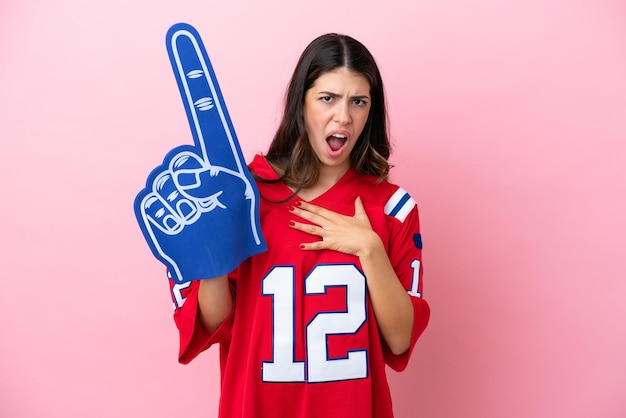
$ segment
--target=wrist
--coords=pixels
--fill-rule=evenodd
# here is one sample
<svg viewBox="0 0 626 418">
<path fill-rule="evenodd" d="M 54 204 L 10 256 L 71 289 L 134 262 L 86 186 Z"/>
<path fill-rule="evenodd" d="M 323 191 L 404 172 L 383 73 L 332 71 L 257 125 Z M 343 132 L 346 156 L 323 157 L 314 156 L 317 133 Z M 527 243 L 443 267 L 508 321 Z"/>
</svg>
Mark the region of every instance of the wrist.
<svg viewBox="0 0 626 418">
<path fill-rule="evenodd" d="M 385 254 L 385 249 L 382 241 L 379 236 L 376 232 L 372 231 L 367 238 L 363 240 L 363 245 L 361 249 L 357 254 L 357 255 L 361 261 L 368 259 L 374 259 L 380 254 Z"/>
</svg>

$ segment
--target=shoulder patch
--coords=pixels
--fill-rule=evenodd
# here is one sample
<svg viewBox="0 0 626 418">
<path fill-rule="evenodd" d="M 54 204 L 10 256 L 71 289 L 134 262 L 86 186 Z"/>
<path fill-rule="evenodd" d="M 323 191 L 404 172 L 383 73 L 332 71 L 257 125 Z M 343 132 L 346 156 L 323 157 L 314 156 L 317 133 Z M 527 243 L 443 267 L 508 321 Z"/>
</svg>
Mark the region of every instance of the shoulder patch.
<svg viewBox="0 0 626 418">
<path fill-rule="evenodd" d="M 403 222 L 416 204 L 415 200 L 411 198 L 407 191 L 401 188 L 399 188 L 390 198 L 385 205 L 384 210 L 385 214 L 389 216 L 393 216 L 401 222 Z"/>
<path fill-rule="evenodd" d="M 421 250 L 423 247 L 422 241 L 421 234 L 417 233 L 415 233 L 413 237 L 413 242 L 414 240 L 415 247 Z"/>
</svg>

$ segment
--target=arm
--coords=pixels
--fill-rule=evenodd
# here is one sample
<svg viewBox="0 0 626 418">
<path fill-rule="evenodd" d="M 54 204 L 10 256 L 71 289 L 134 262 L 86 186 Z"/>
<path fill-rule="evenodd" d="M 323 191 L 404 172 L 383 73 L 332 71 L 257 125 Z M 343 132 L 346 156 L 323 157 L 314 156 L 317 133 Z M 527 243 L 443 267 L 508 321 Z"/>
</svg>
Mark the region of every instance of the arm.
<svg viewBox="0 0 626 418">
<path fill-rule="evenodd" d="M 290 221 L 291 227 L 309 234 L 322 237 L 321 241 L 301 244 L 302 250 L 313 250 L 330 249 L 359 257 L 367 282 L 368 290 L 381 335 L 394 354 L 404 353 L 410 347 L 413 322 L 413 308 L 409 297 L 393 269 L 380 238 L 372 228 L 360 198 L 356 198 L 354 217 L 341 215 L 303 201 L 291 210 L 294 214 L 310 222 L 311 224 Z"/>
<path fill-rule="evenodd" d="M 204 351 L 216 343 L 221 343 L 229 340 L 232 326 L 232 310 L 224 318 L 219 317 L 220 310 L 214 307 L 220 307 L 225 310 L 234 301 L 234 289 L 231 294 L 231 284 L 225 276 L 209 280 L 193 280 L 181 284 L 176 282 L 168 273 L 169 282 L 174 310 L 174 320 L 179 333 L 179 341 L 180 345 L 178 359 L 180 363 L 187 364 Z M 227 296 L 219 300 L 220 291 L 225 284 L 228 289 Z M 207 295 L 200 296 L 200 288 L 202 283 L 203 290 Z M 201 313 L 201 304 L 205 310 Z"/>
<path fill-rule="evenodd" d="M 374 233 L 370 243 L 363 248 L 358 254 L 367 282 L 368 290 L 380 332 L 392 353 L 398 355 L 403 353 L 409 349 L 411 341 L 411 335 L 413 327 L 413 307 L 409 296 L 399 280 L 392 267 L 383 245 L 378 235 Z"/>
<path fill-rule="evenodd" d="M 223 275 L 215 278 L 201 280 L 198 292 L 198 318 L 207 332 L 210 334 L 214 333 L 231 312 L 233 308 L 233 297 L 230 288 L 227 275 Z"/>
</svg>

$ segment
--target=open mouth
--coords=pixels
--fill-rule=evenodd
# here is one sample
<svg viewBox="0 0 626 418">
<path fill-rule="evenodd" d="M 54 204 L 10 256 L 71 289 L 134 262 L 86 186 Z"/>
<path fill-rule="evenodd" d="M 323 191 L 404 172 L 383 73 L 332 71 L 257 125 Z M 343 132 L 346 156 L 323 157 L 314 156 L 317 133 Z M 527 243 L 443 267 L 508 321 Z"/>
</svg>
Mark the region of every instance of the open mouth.
<svg viewBox="0 0 626 418">
<path fill-rule="evenodd" d="M 327 138 L 327 142 L 329 146 L 332 151 L 337 151 L 341 149 L 343 147 L 347 140 L 347 136 L 346 135 L 338 134 L 333 134 Z"/>
</svg>

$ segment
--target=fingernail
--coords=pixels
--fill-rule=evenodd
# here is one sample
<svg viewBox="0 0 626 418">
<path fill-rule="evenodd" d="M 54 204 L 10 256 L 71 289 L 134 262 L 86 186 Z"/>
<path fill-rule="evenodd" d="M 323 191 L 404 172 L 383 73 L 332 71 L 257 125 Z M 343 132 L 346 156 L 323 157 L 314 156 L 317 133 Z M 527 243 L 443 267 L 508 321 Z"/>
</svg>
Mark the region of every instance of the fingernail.
<svg viewBox="0 0 626 418">
<path fill-rule="evenodd" d="M 295 222 L 293 221 L 289 221 L 289 225 L 292 226 L 296 225 L 295 224 Z"/>
<path fill-rule="evenodd" d="M 305 245 L 304 244 L 300 244 L 299 247 L 300 249 L 304 249 L 305 247 Z"/>
<path fill-rule="evenodd" d="M 293 204 L 296 206 L 301 206 L 302 202 L 301 201 L 297 201 Z"/>
<path fill-rule="evenodd" d="M 288 206 L 288 211 L 293 212 L 294 211 L 294 207 L 292 206 Z"/>
</svg>

